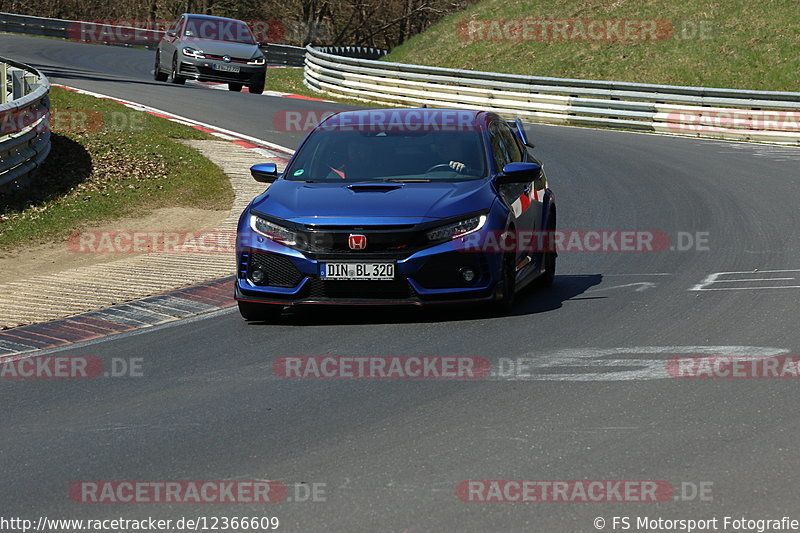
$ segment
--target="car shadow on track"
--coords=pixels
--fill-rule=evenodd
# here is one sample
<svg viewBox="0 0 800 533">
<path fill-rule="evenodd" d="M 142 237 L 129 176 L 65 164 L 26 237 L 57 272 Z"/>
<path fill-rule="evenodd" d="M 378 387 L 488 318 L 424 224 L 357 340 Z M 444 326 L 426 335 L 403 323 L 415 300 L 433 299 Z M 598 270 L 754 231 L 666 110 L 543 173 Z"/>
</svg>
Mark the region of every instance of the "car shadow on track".
<svg viewBox="0 0 800 533">
<path fill-rule="evenodd" d="M 50 64 L 31 63 L 31 65 L 40 70 L 49 78 L 54 82 L 66 83 L 71 80 L 117 83 L 160 86 L 171 88 L 198 88 L 194 85 L 181 86 L 153 80 L 142 79 L 114 74 L 100 74 L 90 70 L 67 67 Z"/>
<path fill-rule="evenodd" d="M 603 278 L 602 274 L 588 274 L 584 275 L 568 275 L 556 276 L 552 287 L 546 288 L 527 287 L 517 295 L 514 307 L 509 315 L 513 316 L 535 314 L 554 310 L 562 307 L 563 302 L 573 299 L 582 294 L 592 287 L 601 283 Z M 590 299 L 590 297 L 585 297 L 584 299 Z"/>
<path fill-rule="evenodd" d="M 285 311 L 277 323 L 283 326 L 337 325 L 395 324 L 429 324 L 443 322 L 487 320 L 494 320 L 506 318 L 491 313 L 485 305 L 461 305 L 422 307 L 379 307 L 339 306 L 300 306 Z M 552 287 L 546 288 L 529 287 L 518 294 L 513 308 L 507 316 L 525 316 L 550 311 L 560 308 L 564 302 L 580 295 L 591 287 L 601 283 L 603 275 L 597 274 L 588 275 L 565 275 L 557 276 Z M 251 322 L 255 327 L 264 323 Z"/>
</svg>

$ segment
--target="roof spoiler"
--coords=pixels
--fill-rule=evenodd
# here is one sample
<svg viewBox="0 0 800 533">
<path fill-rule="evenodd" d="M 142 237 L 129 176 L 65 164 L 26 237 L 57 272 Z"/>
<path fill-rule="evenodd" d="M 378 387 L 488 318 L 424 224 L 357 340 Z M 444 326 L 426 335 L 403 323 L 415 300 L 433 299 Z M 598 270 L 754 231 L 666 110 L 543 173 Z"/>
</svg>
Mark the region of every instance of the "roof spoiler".
<svg viewBox="0 0 800 533">
<path fill-rule="evenodd" d="M 535 145 L 529 142 L 523 124 L 519 118 L 516 118 L 512 121 L 507 121 L 507 124 L 511 127 L 515 134 L 520 140 L 524 145 L 530 148 L 535 148 Z"/>
</svg>

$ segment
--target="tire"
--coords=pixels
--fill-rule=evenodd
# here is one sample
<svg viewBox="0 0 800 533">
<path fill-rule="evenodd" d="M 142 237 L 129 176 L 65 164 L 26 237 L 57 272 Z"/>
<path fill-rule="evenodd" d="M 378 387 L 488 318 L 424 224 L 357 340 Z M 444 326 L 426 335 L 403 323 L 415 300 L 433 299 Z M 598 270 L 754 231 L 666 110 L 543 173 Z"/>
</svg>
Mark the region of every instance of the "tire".
<svg viewBox="0 0 800 533">
<path fill-rule="evenodd" d="M 228 83 L 228 87 L 229 91 L 236 92 L 240 92 L 243 87 L 243 84 L 239 83 Z"/>
<path fill-rule="evenodd" d="M 178 68 L 177 53 L 173 58 L 172 63 L 172 67 L 170 75 L 170 82 L 174 84 L 183 85 L 187 79 L 178 74 Z"/>
<path fill-rule="evenodd" d="M 168 80 L 168 76 L 166 73 L 162 72 L 160 68 L 160 51 L 157 51 L 155 57 L 155 61 L 153 75 L 155 81 L 163 82 Z"/>
<path fill-rule="evenodd" d="M 557 251 L 555 249 L 555 240 L 552 238 L 548 238 L 548 251 L 543 253 L 542 261 L 544 270 L 537 280 L 537 285 L 540 287 L 548 287 L 552 286 L 555 278 Z M 555 232 L 556 228 L 555 220 L 548 220 L 547 228 L 549 233 Z"/>
<path fill-rule="evenodd" d="M 514 253 L 507 253 L 503 256 L 501 277 L 502 289 L 502 298 L 498 301 L 491 303 L 491 314 L 501 316 L 507 315 L 513 307 L 516 288 L 516 267 Z"/>
<path fill-rule="evenodd" d="M 264 89 L 264 84 L 259 84 L 261 85 L 251 85 L 247 88 L 251 94 L 257 94 L 259 95 L 263 93 Z"/>
<path fill-rule="evenodd" d="M 269 321 L 276 320 L 281 314 L 283 307 L 279 305 L 256 303 L 252 302 L 238 301 L 237 303 L 241 315 L 245 320 L 252 321 Z"/>
</svg>

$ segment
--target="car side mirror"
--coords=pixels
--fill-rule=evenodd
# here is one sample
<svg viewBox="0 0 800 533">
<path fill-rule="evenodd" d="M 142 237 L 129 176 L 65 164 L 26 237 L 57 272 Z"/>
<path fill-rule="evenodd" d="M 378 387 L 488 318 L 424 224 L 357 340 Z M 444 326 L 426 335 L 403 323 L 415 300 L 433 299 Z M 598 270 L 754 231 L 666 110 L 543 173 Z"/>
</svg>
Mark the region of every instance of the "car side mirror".
<svg viewBox="0 0 800 533">
<path fill-rule="evenodd" d="M 536 163 L 524 162 L 513 162 L 504 166 L 500 175 L 496 176 L 495 181 L 498 185 L 527 183 L 537 181 L 542 177 L 542 166 Z"/>
<path fill-rule="evenodd" d="M 176 32 L 173 30 L 168 30 L 166 33 L 167 37 L 173 38 L 176 36 Z"/>
<path fill-rule="evenodd" d="M 274 163 L 262 163 L 254 165 L 250 168 L 251 174 L 255 181 L 263 183 L 273 183 L 278 177 L 277 165 Z"/>
</svg>

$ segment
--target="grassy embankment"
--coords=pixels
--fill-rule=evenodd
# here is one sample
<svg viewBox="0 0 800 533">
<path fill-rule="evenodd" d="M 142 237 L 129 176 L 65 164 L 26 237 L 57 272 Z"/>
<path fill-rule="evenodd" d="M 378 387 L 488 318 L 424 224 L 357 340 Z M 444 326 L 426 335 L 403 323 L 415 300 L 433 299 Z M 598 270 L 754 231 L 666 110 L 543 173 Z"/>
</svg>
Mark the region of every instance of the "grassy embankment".
<svg viewBox="0 0 800 533">
<path fill-rule="evenodd" d="M 203 209 L 227 209 L 234 197 L 229 181 L 221 169 L 193 149 L 175 140 L 210 138 L 203 132 L 131 109 L 112 101 L 83 95 L 53 87 L 51 92 L 52 124 L 52 150 L 33 183 L 18 192 L 4 195 L 0 201 L 0 253 L 27 246 L 57 241 L 79 228 L 120 218 L 145 216 L 155 209 L 166 207 L 191 207 Z"/>
<path fill-rule="evenodd" d="M 385 60 L 425 65 L 529 75 L 681 85 L 781 91 L 800 91 L 800 8 L 796 0 L 710 0 L 702 2 L 688 2 L 683 0 L 484 0 L 461 12 L 448 16 L 425 32 L 415 36 L 393 50 Z M 459 25 L 471 19 L 593 19 L 658 20 L 657 40 L 638 41 L 536 40 L 470 40 L 469 30 L 458 32 Z M 485 32 L 472 33 L 483 37 L 497 35 L 485 24 Z"/>
</svg>

